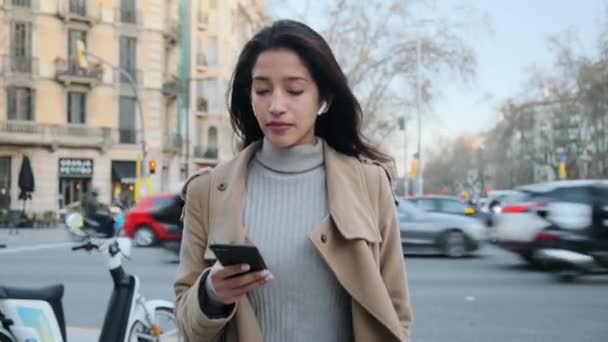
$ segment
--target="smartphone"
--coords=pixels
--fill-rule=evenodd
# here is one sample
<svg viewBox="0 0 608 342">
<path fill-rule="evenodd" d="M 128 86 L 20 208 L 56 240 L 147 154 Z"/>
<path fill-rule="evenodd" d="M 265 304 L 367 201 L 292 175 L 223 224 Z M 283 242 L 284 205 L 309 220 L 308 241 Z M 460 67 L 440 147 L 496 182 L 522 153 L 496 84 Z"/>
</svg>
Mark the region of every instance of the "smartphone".
<svg viewBox="0 0 608 342">
<path fill-rule="evenodd" d="M 267 267 L 262 256 L 256 246 L 239 244 L 231 244 L 211 243 L 210 248 L 215 255 L 218 261 L 224 266 L 229 266 L 241 264 L 249 264 L 251 272 L 261 271 L 267 269 Z"/>
</svg>

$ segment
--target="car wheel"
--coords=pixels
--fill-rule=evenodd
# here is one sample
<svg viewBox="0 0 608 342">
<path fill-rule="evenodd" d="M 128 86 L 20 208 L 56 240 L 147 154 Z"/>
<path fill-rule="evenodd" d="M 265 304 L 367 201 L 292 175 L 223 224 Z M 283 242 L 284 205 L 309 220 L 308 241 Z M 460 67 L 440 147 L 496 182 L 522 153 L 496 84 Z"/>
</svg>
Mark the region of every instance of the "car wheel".
<svg viewBox="0 0 608 342">
<path fill-rule="evenodd" d="M 443 251 L 446 256 L 452 258 L 461 258 L 467 254 L 466 241 L 466 236 L 460 231 L 454 230 L 446 233 L 444 237 L 443 246 Z"/>
<path fill-rule="evenodd" d="M 153 229 L 147 226 L 140 226 L 135 230 L 133 239 L 136 245 L 140 247 L 148 247 L 152 246 L 157 243 L 157 238 L 155 233 Z"/>
</svg>

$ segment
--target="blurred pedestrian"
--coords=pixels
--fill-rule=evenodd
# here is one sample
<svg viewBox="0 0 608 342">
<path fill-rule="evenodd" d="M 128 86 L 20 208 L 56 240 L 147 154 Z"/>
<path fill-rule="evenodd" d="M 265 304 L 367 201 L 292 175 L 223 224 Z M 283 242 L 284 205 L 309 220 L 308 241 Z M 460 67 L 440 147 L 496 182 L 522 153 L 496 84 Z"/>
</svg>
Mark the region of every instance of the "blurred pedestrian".
<svg viewBox="0 0 608 342">
<path fill-rule="evenodd" d="M 261 30 L 243 48 L 233 75 L 229 103 L 231 122 L 242 142 L 243 150 L 233 159 L 201 174 L 187 184 L 184 214 L 184 229 L 178 273 L 175 283 L 177 320 L 181 331 L 188 341 L 262 342 L 305 341 L 325 342 L 348 341 L 373 342 L 410 341 L 411 314 L 404 261 L 394 199 L 385 165 L 391 165 L 391 159 L 367 142 L 360 132 L 362 115 L 361 108 L 329 46 L 319 34 L 304 24 L 282 19 Z M 248 273 L 248 265 L 222 266 L 207 247 L 212 242 L 254 244 L 261 251 L 269 270 Z"/>
</svg>

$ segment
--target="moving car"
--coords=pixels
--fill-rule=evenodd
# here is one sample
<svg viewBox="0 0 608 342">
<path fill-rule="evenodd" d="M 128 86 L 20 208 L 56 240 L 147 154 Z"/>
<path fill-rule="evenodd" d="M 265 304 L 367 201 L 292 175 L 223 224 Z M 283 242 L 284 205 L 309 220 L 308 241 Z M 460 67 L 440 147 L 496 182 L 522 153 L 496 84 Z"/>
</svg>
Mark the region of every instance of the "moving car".
<svg viewBox="0 0 608 342">
<path fill-rule="evenodd" d="M 470 216 L 483 221 L 487 225 L 491 225 L 490 215 L 477 210 L 474 206 L 467 205 L 461 202 L 457 197 L 432 195 L 426 197 L 422 196 L 412 197 L 408 199 L 424 210 L 429 212 L 442 213 L 456 215 Z"/>
<path fill-rule="evenodd" d="M 439 213 L 426 212 L 410 202 L 403 199 L 399 199 L 399 205 L 397 209 L 400 226 L 402 245 L 405 252 L 416 251 L 428 251 L 439 252 L 447 256 L 456 258 L 465 256 L 477 250 L 486 239 L 486 227 L 479 221 L 470 217 Z"/>
<path fill-rule="evenodd" d="M 183 205 L 182 201 L 178 193 L 169 193 L 150 196 L 143 199 L 134 207 L 127 212 L 124 224 L 124 234 L 132 238 L 137 246 L 148 247 L 160 243 L 175 243 L 179 244 L 182 235 L 183 225 L 180 219 Z"/>
<path fill-rule="evenodd" d="M 532 264 L 539 264 L 536 252 L 550 235 L 546 234 L 545 230 L 550 228 L 557 229 L 569 229 L 588 226 L 591 219 L 591 204 L 595 196 L 608 197 L 608 182 L 596 180 L 569 180 L 530 185 L 516 188 L 521 194 L 517 197 L 517 201 L 507 204 L 503 203 L 495 218 L 495 225 L 491 233 L 492 240 L 498 245 L 521 256 L 524 260 Z"/>
</svg>

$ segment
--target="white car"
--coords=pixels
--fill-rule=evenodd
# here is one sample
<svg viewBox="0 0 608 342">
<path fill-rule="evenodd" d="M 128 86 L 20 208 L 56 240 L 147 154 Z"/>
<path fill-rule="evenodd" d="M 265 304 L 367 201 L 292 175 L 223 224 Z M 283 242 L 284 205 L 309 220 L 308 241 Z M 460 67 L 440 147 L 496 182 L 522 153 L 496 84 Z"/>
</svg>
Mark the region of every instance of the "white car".
<svg viewBox="0 0 608 342">
<path fill-rule="evenodd" d="M 528 262 L 536 263 L 535 253 L 541 242 L 552 238 L 552 234 L 546 234 L 544 230 L 552 226 L 560 228 L 569 229 L 588 226 L 591 216 L 591 208 L 588 202 L 591 197 L 590 192 L 597 184 L 604 187 L 608 184 L 604 181 L 582 180 L 561 181 L 530 185 L 517 188 L 518 193 L 511 193 L 510 199 L 498 205 L 499 210 L 494 210 L 494 226 L 489 237 L 498 245 L 519 255 Z"/>
</svg>

